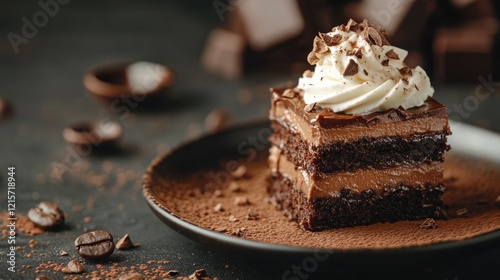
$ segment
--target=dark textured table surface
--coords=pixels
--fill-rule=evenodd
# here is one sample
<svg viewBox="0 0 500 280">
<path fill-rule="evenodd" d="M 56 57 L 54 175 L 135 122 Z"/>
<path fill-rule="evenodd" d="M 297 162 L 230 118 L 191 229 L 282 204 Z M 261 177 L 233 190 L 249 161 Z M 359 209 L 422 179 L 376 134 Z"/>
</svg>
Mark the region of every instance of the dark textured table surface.
<svg viewBox="0 0 500 280">
<path fill-rule="evenodd" d="M 14 108 L 13 116 L 0 122 L 0 157 L 1 211 L 7 210 L 7 167 L 16 166 L 16 213 L 25 214 L 38 200 L 56 201 L 68 215 L 66 228 L 56 233 L 45 233 L 32 237 L 18 233 L 15 244 L 22 248 L 17 252 L 15 274 L 7 270 L 6 259 L 9 246 L 6 239 L 0 240 L 0 279 L 36 279 L 35 268 L 40 264 L 68 262 L 74 256 L 73 241 L 83 231 L 103 228 L 119 238 L 127 232 L 140 247 L 114 255 L 111 260 L 123 267 L 146 263 L 150 260 L 170 260 L 166 268 L 178 270 L 181 275 L 188 275 L 198 268 L 206 268 L 209 276 L 221 279 L 281 279 L 284 272 L 291 268 L 219 251 L 183 237 L 166 226 L 151 213 L 142 196 L 141 187 L 142 175 L 153 158 L 205 130 L 203 120 L 212 109 L 222 107 L 232 112 L 232 123 L 266 118 L 269 105 L 267 87 L 295 78 L 291 76 L 252 74 L 241 81 L 229 82 L 205 73 L 199 66 L 199 59 L 208 31 L 221 23 L 211 1 L 187 4 L 180 1 L 75 1 L 59 5 L 59 10 L 29 38 L 19 44 L 17 54 L 6 36 L 11 32 L 22 35 L 23 17 L 30 19 L 42 8 L 35 1 L 19 3 L 10 1 L 0 4 L 0 96 L 10 99 Z M 177 76 L 169 101 L 154 110 L 139 110 L 130 108 L 114 113 L 85 93 L 82 83 L 83 72 L 94 64 L 117 60 L 148 60 L 166 64 L 174 68 Z M 475 279 L 478 274 L 490 279 L 500 276 L 500 247 L 413 268 L 373 273 L 361 272 L 312 272 L 307 279 L 358 278 L 370 277 L 408 279 Z M 500 132 L 500 92 L 498 84 L 486 86 L 478 79 L 477 84 L 435 85 L 437 98 L 449 105 L 452 118 Z M 114 154 L 77 157 L 62 138 L 62 130 L 69 124 L 83 120 L 99 121 L 104 119 L 119 121 L 125 129 L 120 151 Z M 473 100 L 478 87 L 483 93 L 490 89 L 497 90 L 482 101 Z M 61 279 L 65 276 L 60 272 L 49 271 L 41 273 L 54 279 Z M 31 238 L 38 242 L 31 258 L 25 256 L 34 249 L 28 247 Z M 96 264 L 86 264 L 87 271 L 97 270 Z M 59 256 L 59 250 L 69 251 L 70 256 Z M 251 102 L 242 102 L 241 98 L 250 96 Z"/>
</svg>

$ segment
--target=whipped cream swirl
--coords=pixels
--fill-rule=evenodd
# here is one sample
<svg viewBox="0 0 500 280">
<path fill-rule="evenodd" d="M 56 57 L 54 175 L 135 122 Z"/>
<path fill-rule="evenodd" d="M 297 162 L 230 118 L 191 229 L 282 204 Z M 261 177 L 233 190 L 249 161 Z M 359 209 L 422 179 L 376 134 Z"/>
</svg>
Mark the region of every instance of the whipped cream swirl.
<svg viewBox="0 0 500 280">
<path fill-rule="evenodd" d="M 307 105 L 315 103 L 325 108 L 329 108 L 336 112 L 342 112 L 350 114 L 367 114 L 384 111 L 393 108 L 402 107 L 406 109 L 423 105 L 424 101 L 435 92 L 431 86 L 429 78 L 423 69 L 418 66 L 412 69 L 407 66 L 403 62 L 407 55 L 407 51 L 389 45 L 384 31 L 373 27 L 365 21 L 359 24 L 351 20 L 347 26 L 342 25 L 334 28 L 332 32 L 321 34 L 315 38 L 313 51 L 308 55 L 308 60 L 312 65 L 316 64 L 314 73 L 306 71 L 303 77 L 298 80 L 298 88 L 304 90 L 304 100 Z"/>
</svg>

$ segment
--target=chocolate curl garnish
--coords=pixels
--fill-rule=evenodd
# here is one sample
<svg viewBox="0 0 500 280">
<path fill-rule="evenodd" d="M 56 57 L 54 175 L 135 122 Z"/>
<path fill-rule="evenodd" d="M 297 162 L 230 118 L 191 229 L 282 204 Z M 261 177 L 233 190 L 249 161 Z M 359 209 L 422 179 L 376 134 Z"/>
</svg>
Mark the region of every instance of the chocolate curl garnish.
<svg viewBox="0 0 500 280">
<path fill-rule="evenodd" d="M 332 46 L 337 45 L 343 40 L 342 35 L 338 34 L 331 36 L 325 33 L 320 33 L 320 37 L 322 38 L 324 42 L 327 46 Z"/>
<path fill-rule="evenodd" d="M 351 58 L 347 66 L 344 71 L 343 76 L 350 76 L 354 75 L 358 73 L 358 64 L 352 59 Z"/>
</svg>

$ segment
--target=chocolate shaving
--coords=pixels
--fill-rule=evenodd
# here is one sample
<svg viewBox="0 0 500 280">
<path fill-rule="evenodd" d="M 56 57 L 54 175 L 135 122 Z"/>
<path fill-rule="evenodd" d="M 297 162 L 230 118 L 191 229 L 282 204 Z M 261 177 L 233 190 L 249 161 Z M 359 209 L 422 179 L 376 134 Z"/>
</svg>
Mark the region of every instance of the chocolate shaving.
<svg viewBox="0 0 500 280">
<path fill-rule="evenodd" d="M 415 87 L 418 92 L 419 90 L 419 89 L 415 83 L 414 86 Z"/>
<path fill-rule="evenodd" d="M 407 86 L 409 83 L 408 79 L 404 78 L 402 80 Z"/>
<path fill-rule="evenodd" d="M 388 60 L 384 60 L 380 63 L 384 66 L 388 66 L 389 64 L 389 60 L 387 59 Z"/>
<path fill-rule="evenodd" d="M 338 34 L 331 36 L 325 33 L 320 33 L 320 35 L 327 47 L 328 46 L 332 46 L 337 45 L 341 42 L 343 38 L 342 35 Z"/>
<path fill-rule="evenodd" d="M 317 56 L 315 52 L 314 53 L 313 51 L 309 53 L 307 57 L 307 60 L 309 64 L 314 65 L 320 60 Z"/>
<path fill-rule="evenodd" d="M 294 91 L 291 89 L 287 89 L 283 92 L 282 97 L 289 98 L 294 98 L 295 96 L 295 91 Z"/>
<path fill-rule="evenodd" d="M 343 76 L 351 76 L 356 74 L 357 72 L 358 74 L 358 64 L 352 59 L 350 59 L 349 62 L 344 71 Z"/>
<path fill-rule="evenodd" d="M 368 76 L 368 71 L 365 69 L 363 69 L 364 74 Z"/>
<path fill-rule="evenodd" d="M 310 103 L 312 104 L 308 104 L 304 107 L 304 111 L 308 112 L 312 112 L 314 109 L 316 105 L 316 103 Z"/>
<path fill-rule="evenodd" d="M 411 68 L 410 68 L 407 66 L 404 67 L 400 69 L 399 68 L 399 72 L 403 75 L 410 75 L 411 77 L 412 73 Z"/>
<path fill-rule="evenodd" d="M 394 59 L 399 60 L 399 58 L 398 54 L 391 49 L 391 51 L 390 49 L 387 53 L 386 51 L 386 56 L 390 59 Z"/>
<path fill-rule="evenodd" d="M 329 49 L 325 42 L 321 37 L 317 36 L 314 39 L 313 45 L 313 49 L 312 51 L 316 53 L 325 53 L 329 52 Z"/>
<path fill-rule="evenodd" d="M 303 77 L 306 78 L 311 78 L 313 76 L 314 72 L 310 70 L 306 70 L 305 72 L 304 70 Z"/>
</svg>

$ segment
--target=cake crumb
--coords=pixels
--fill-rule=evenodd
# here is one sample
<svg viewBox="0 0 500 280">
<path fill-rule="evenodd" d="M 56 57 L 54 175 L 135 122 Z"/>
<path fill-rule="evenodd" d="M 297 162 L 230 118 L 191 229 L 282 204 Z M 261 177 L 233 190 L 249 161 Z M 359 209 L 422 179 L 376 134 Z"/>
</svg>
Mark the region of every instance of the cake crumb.
<svg viewBox="0 0 500 280">
<path fill-rule="evenodd" d="M 228 220 L 231 222 L 235 222 L 239 220 L 233 215 L 230 215 L 228 218 Z"/>
<path fill-rule="evenodd" d="M 230 182 L 228 189 L 232 192 L 241 192 L 242 190 L 240 186 L 237 182 Z"/>
<path fill-rule="evenodd" d="M 236 196 L 234 202 L 235 200 L 235 205 L 240 206 L 244 206 L 249 205 L 251 204 L 247 197 L 245 196 Z"/>
<path fill-rule="evenodd" d="M 436 224 L 435 220 L 431 218 L 427 218 L 419 227 L 421 228 L 419 229 L 434 229 L 436 228 Z"/>
<path fill-rule="evenodd" d="M 224 209 L 221 203 L 218 203 L 214 206 L 213 211 L 216 212 L 220 212 L 224 211 Z"/>
<path fill-rule="evenodd" d="M 120 250 L 124 250 L 129 249 L 135 247 L 135 246 L 132 241 L 129 235 L 130 234 L 126 234 L 117 242 L 116 247 L 116 249 Z"/>
</svg>

